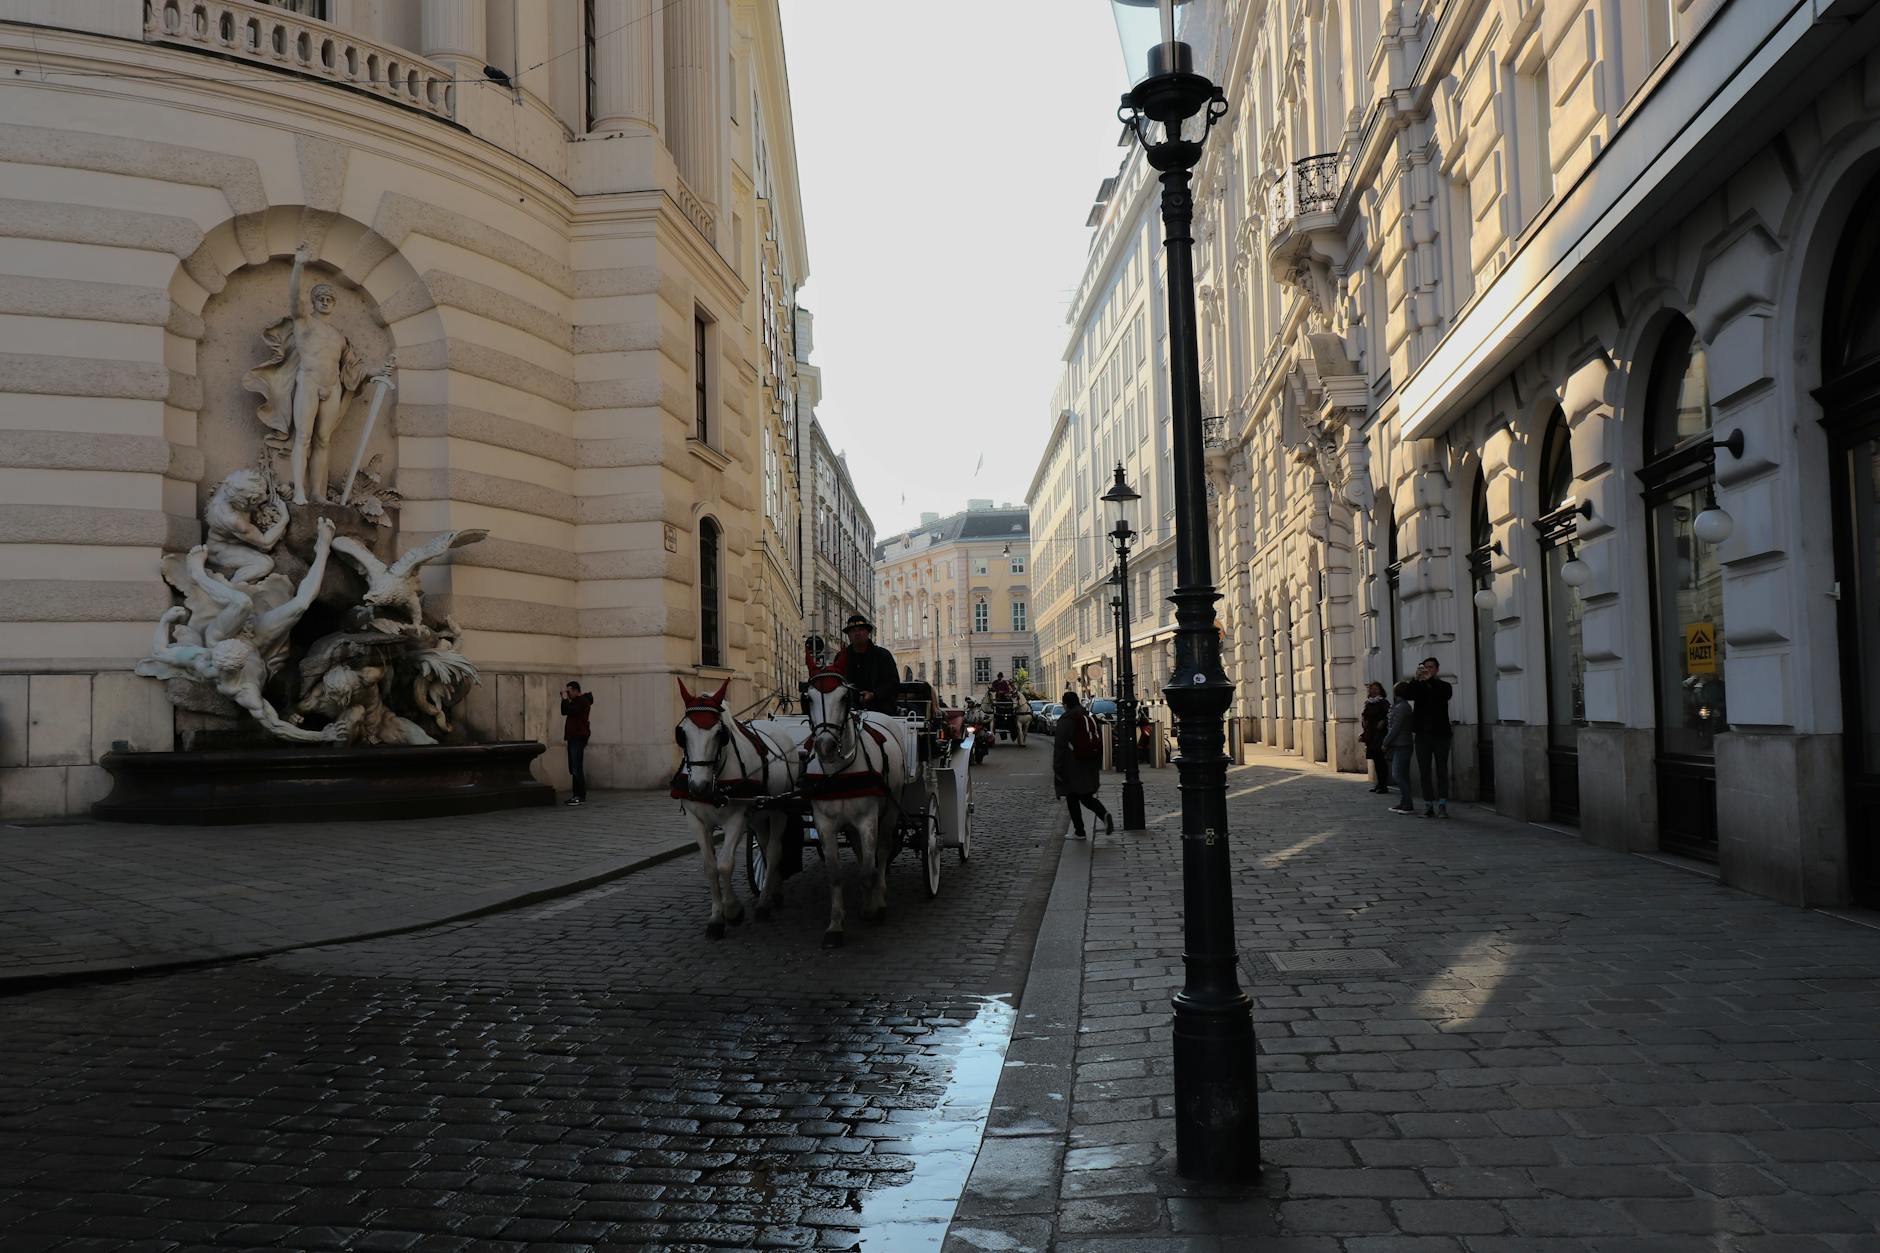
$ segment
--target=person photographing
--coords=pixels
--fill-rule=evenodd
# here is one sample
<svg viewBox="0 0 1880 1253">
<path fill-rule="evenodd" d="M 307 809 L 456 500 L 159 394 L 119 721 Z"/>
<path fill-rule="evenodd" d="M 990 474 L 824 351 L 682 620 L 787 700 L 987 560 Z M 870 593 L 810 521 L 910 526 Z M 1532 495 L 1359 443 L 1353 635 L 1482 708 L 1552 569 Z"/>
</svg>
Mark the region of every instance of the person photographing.
<svg viewBox="0 0 1880 1253">
<path fill-rule="evenodd" d="M 571 807 L 585 804 L 586 786 L 584 770 L 585 750 L 591 734 L 590 713 L 594 699 L 592 694 L 583 692 L 579 681 L 570 681 L 562 688 L 560 710 L 565 719 L 564 735 L 571 781 L 572 795 L 565 803 Z"/>
</svg>

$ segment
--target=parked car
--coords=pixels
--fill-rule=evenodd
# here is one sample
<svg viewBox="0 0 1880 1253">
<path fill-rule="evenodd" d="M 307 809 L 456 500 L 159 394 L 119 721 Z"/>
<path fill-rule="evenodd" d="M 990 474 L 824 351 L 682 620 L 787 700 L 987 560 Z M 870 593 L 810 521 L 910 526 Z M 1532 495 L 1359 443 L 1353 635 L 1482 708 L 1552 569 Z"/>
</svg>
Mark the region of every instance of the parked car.
<svg viewBox="0 0 1880 1253">
<path fill-rule="evenodd" d="M 1049 733 L 1054 734 L 1058 724 L 1061 720 L 1064 712 L 1064 707 L 1061 703 L 1052 702 L 1045 704 L 1043 716 L 1049 721 Z"/>
<path fill-rule="evenodd" d="M 1106 697 L 1094 697 L 1087 702 L 1088 711 L 1100 722 L 1112 722 L 1116 719 L 1118 712 L 1118 706 L 1116 700 Z"/>
<path fill-rule="evenodd" d="M 1028 702 L 1033 716 L 1032 731 L 1048 735 L 1055 733 L 1056 723 L 1056 711 L 1061 711 L 1061 707 L 1050 704 L 1042 700 L 1033 699 Z"/>
</svg>

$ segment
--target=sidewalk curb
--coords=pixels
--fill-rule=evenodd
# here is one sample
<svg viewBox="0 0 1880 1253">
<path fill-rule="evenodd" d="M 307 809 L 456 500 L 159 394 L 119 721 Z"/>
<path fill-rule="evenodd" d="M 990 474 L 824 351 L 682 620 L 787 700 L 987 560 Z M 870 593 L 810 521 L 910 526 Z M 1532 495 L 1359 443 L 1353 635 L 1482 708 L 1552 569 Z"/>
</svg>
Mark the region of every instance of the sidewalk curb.
<svg viewBox="0 0 1880 1253">
<path fill-rule="evenodd" d="M 305 949 L 390 937 L 509 911 L 563 896 L 572 895 L 697 851 L 696 839 L 626 862 L 594 862 L 573 872 L 575 876 L 538 880 L 521 890 L 489 894 L 482 897 L 456 897 L 441 915 L 413 918 L 410 911 L 365 915 L 336 932 L 274 945 L 184 951 L 156 958 L 86 962 L 14 977 L 0 973 L 0 999 L 37 991 L 86 984 L 113 982 L 257 959 Z"/>
<path fill-rule="evenodd" d="M 943 1253 L 971 1253 L 978 1250 L 1044 1250 L 1051 1246 L 1063 1162 L 1067 1151 L 1076 1041 L 1081 1018 L 1083 959 L 1094 841 L 1066 841 L 1040 927 L 1006 1058 L 971 1173 L 959 1199 L 943 1245 Z"/>
</svg>

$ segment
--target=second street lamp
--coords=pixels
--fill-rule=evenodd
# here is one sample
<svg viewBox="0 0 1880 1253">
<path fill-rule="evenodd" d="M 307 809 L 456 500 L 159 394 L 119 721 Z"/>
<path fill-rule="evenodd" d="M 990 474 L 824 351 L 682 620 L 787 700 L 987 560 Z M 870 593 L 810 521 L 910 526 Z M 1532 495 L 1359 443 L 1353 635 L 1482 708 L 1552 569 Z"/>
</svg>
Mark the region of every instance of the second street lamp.
<svg viewBox="0 0 1880 1253">
<path fill-rule="evenodd" d="M 1119 586 L 1118 640 L 1119 672 L 1117 699 L 1116 762 L 1124 777 L 1122 788 L 1123 825 L 1125 830 L 1140 831 L 1146 829 L 1146 812 L 1139 770 L 1136 733 L 1136 691 L 1130 626 L 1132 614 L 1128 560 L 1130 545 L 1139 535 L 1131 526 L 1128 516 L 1141 497 L 1126 480 L 1124 467 L 1118 462 L 1112 487 L 1102 497 L 1111 526 L 1109 533 L 1117 554 L 1117 579 Z"/>
<path fill-rule="evenodd" d="M 1111 0 L 1133 85 L 1117 111 L 1162 182 L 1177 563 L 1175 661 L 1165 696 L 1176 723 L 1182 816 L 1184 984 L 1172 999 L 1177 1169 L 1185 1178 L 1218 1183 L 1249 1182 L 1259 1173 L 1258 1096 L 1251 1002 L 1238 980 L 1227 820 L 1223 718 L 1234 691 L 1223 670 L 1214 606 L 1219 597 L 1212 580 L 1205 480 L 1193 254 L 1192 174 L 1212 126 L 1229 110 L 1222 89 L 1197 71 L 1183 16 L 1199 31 L 1212 13 L 1197 0 Z"/>
</svg>

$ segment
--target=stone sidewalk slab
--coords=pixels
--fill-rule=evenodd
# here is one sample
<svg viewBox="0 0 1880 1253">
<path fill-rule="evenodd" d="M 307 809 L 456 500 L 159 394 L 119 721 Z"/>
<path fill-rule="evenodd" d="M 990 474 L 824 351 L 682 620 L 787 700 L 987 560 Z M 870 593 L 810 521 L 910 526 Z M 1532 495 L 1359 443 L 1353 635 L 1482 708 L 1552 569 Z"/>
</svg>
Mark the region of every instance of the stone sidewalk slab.
<svg viewBox="0 0 1880 1253">
<path fill-rule="evenodd" d="M 128 974 L 248 957 L 436 925 L 589 887 L 697 849 L 695 838 L 676 801 L 655 792 L 596 792 L 586 804 L 412 821 L 196 828 L 73 822 L 0 824 L 0 995 L 69 980 Z"/>
<path fill-rule="evenodd" d="M 1610 852 L 1568 834 L 1460 804 L 1450 820 L 1395 816 L 1365 783 L 1271 751 L 1229 773 L 1230 832 L 1239 946 L 1259 1044 L 1261 1182 L 1245 1189 L 1191 1186 L 1175 1174 L 1170 994 L 1182 984 L 1181 840 L 1174 770 L 1146 772 L 1149 831 L 1093 840 L 1086 867 L 1064 859 L 1059 876 L 1088 875 L 1073 1085 L 1056 1169 L 1002 1147 L 997 1161 L 1058 1187 L 1054 1206 L 993 1195 L 963 1200 L 950 1249 L 1223 1250 L 1324 1253 L 1578 1251 L 1874 1253 L 1880 1246 L 1880 934 L 1855 919 L 1781 906 L 1653 858 Z"/>
</svg>

